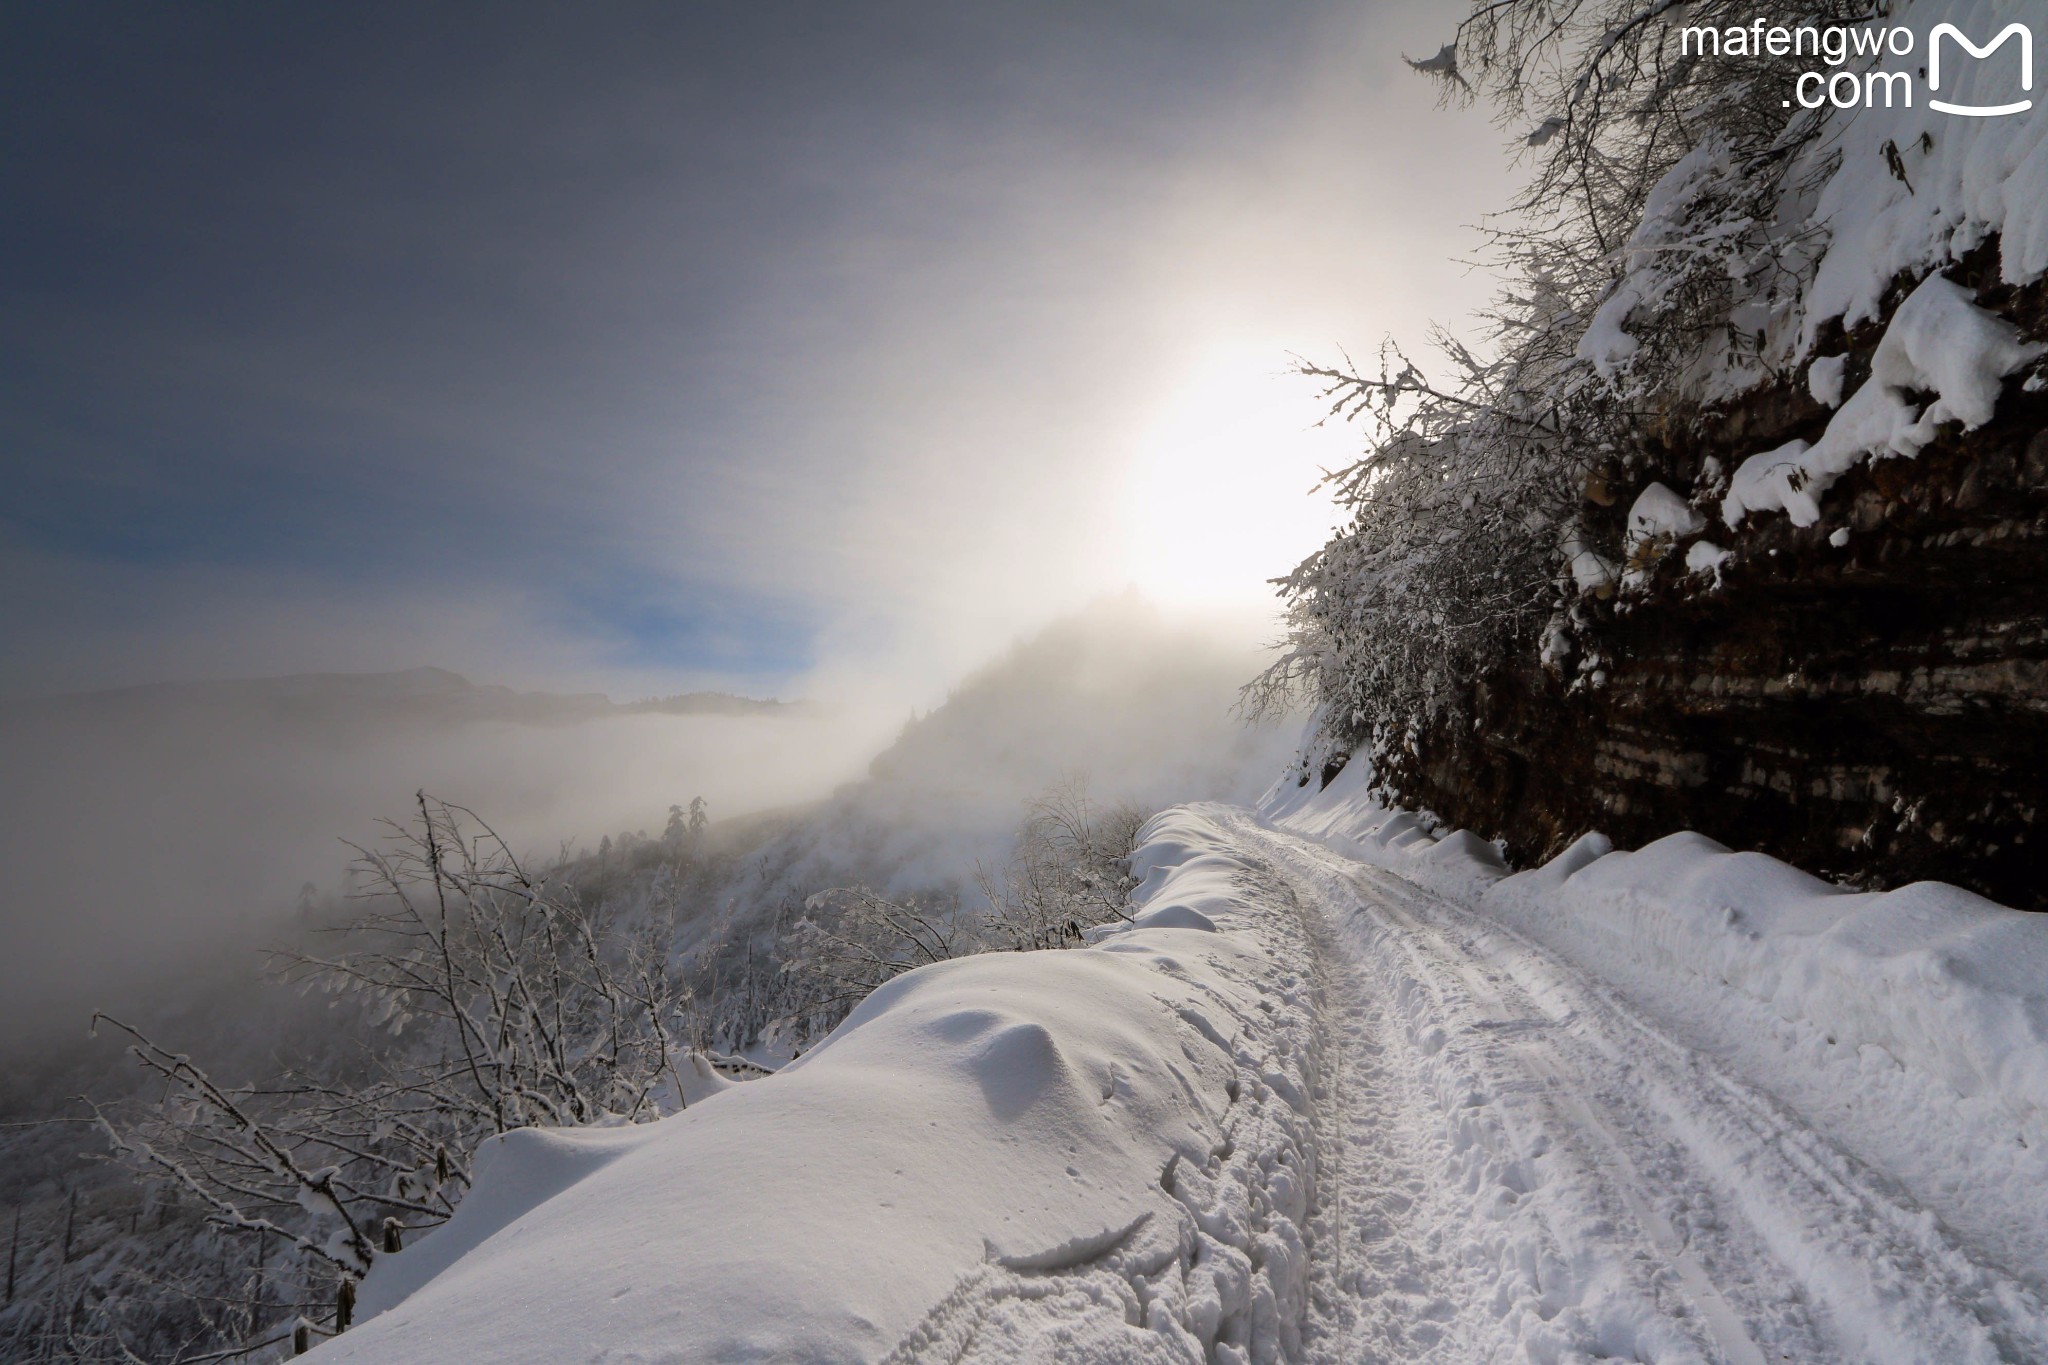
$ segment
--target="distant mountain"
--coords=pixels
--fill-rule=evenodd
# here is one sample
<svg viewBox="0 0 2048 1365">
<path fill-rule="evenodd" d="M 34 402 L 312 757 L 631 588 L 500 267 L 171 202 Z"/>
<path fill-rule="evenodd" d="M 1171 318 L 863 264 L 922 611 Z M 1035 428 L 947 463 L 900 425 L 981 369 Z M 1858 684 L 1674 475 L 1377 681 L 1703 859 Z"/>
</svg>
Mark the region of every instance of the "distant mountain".
<svg viewBox="0 0 2048 1365">
<path fill-rule="evenodd" d="M 523 692 L 498 684 L 477 684 L 450 670 L 430 666 L 389 673 L 318 673 L 254 679 L 229 679 L 143 685 L 111 690 L 0 700 L 0 724 L 23 718 L 77 717 L 105 721 L 119 717 L 172 715 L 191 719 L 215 712 L 239 725 L 268 720 L 298 722 L 416 719 L 429 722 L 496 721 L 535 725 L 562 725 L 627 715 L 775 715 L 806 711 L 808 704 L 745 697 L 723 692 L 695 692 L 621 703 L 599 693 Z"/>
</svg>

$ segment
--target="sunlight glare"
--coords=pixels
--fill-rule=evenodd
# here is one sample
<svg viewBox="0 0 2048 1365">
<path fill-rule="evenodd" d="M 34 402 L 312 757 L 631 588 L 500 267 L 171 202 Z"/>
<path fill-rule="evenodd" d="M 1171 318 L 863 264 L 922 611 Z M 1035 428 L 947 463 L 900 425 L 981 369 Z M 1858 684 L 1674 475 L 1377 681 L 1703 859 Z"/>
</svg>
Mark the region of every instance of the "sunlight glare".
<svg viewBox="0 0 2048 1365">
<path fill-rule="evenodd" d="M 1313 425 L 1320 412 L 1311 384 L 1286 372 L 1283 347 L 1213 346 L 1140 430 L 1130 463 L 1126 512 L 1129 519 L 1128 574 L 1137 587 L 1158 602 L 1191 607 L 1234 607 L 1274 601 L 1270 580 L 1289 571 L 1323 542 L 1340 517 L 1327 491 L 1315 488 L 1323 468 L 1338 467 L 1356 458 L 1356 433 L 1339 423 L 1319 429 Z"/>
</svg>

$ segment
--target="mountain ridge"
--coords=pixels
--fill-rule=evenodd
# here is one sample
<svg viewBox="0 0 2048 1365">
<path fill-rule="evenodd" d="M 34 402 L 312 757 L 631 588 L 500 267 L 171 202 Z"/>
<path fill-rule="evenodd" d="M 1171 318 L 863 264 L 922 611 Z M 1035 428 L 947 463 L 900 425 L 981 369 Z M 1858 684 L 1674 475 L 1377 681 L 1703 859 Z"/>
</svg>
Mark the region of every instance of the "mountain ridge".
<svg viewBox="0 0 2048 1365">
<path fill-rule="evenodd" d="M 745 696 L 725 691 L 693 691 L 621 702 L 602 692 L 523 691 L 500 683 L 476 683 L 455 671 L 425 664 L 412 669 L 384 672 L 323 672 L 137 684 L 123 687 L 0 699 L 0 721 L 34 715 L 127 712 L 173 708 L 191 711 L 231 708 L 244 716 L 252 706 L 301 715 L 310 712 L 413 711 L 425 718 L 449 720 L 498 720 L 527 724 L 566 724 L 627 715 L 791 715 L 817 712 L 819 703 Z"/>
</svg>

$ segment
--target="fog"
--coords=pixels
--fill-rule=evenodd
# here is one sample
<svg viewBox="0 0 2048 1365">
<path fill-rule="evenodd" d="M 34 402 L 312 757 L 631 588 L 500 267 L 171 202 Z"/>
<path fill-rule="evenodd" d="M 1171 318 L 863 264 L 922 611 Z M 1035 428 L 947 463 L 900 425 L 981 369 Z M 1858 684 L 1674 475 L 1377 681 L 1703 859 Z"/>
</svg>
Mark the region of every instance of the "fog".
<svg viewBox="0 0 2048 1365">
<path fill-rule="evenodd" d="M 354 843 L 374 842 L 380 818 L 406 818 L 417 790 L 470 807 L 525 856 L 540 861 L 627 831 L 658 836 L 672 807 L 703 797 L 714 821 L 778 811 L 773 839 L 706 916 L 750 919 L 829 884 L 859 881 L 898 893 L 969 885 L 975 864 L 999 865 L 1028 803 L 1054 787 L 1079 781 L 1097 802 L 1132 801 L 1148 811 L 1177 800 L 1251 800 L 1280 773 L 1293 726 L 1247 727 L 1232 704 L 1262 660 L 1251 618 L 1160 607 L 1129 593 L 1106 598 L 1000 651 L 931 705 L 913 710 L 862 692 L 837 701 L 769 705 L 714 693 L 662 703 L 700 714 L 649 713 L 590 695 L 523 693 L 430 668 L 395 674 L 320 675 L 159 686 L 0 703 L 0 866 L 8 870 L 0 911 L 0 1052 L 80 1035 L 91 1010 L 182 1010 L 202 993 L 255 981 L 266 949 L 294 932 L 303 888 L 340 892 Z"/>
<path fill-rule="evenodd" d="M 305 883 L 334 892 L 353 853 L 341 842 L 374 840 L 378 816 L 404 818 L 417 790 L 471 806 L 520 849 L 545 857 L 562 846 L 632 829 L 660 833 L 669 807 L 702 796 L 719 817 L 815 798 L 859 772 L 885 732 L 882 717 L 845 708 L 801 708 L 765 715 L 618 714 L 587 718 L 558 698 L 525 708 L 556 719 L 503 719 L 503 698 L 443 689 L 422 698 L 415 678 L 311 678 L 267 685 L 199 685 L 0 706 L 0 868 L 7 869 L 0 907 L 0 1032 L 32 1042 L 82 1034 L 88 1012 L 179 994 L 185 980 L 254 975 L 263 948 L 286 933 Z"/>
<path fill-rule="evenodd" d="M 1254 636 L 1227 628 L 1217 617 L 1176 612 L 1124 593 L 1102 600 L 1003 651 L 960 682 L 940 706 L 912 721 L 870 765 L 870 777 L 844 788 L 773 839 L 742 871 L 723 911 L 735 921 L 760 920 L 826 886 L 861 884 L 891 895 L 958 894 L 973 905 L 976 869 L 1004 866 L 1027 807 L 1056 791 L 1080 793 L 1098 809 L 1122 803 L 1146 814 L 1185 800 L 1253 801 L 1280 776 L 1298 736 L 1298 723 L 1247 724 L 1234 708 L 1240 689 L 1264 661 Z"/>
<path fill-rule="evenodd" d="M 1313 550 L 1338 514 L 1312 486 L 1352 452 L 1286 364 L 1465 318 L 1492 286 L 1460 261 L 1508 185 L 1494 130 L 1403 65 L 1446 37 L 1440 6 L 1400 4 L 685 6 L 142 10 L 20 9 L 0 18 L 0 113 L 13 135 L 0 208 L 0 477 L 0 868 L 0 1029 L 69 1030 L 89 1006 L 242 962 L 309 881 L 331 887 L 357 840 L 422 789 L 476 808 L 530 849 L 662 824 L 668 807 L 703 795 L 717 817 L 822 797 L 1012 644 L 1128 585 L 1232 642 L 1176 704 L 1146 712 L 1113 688 L 1074 726 L 988 717 L 973 760 L 983 844 L 1025 788 L 1092 751 L 1150 797 L 1173 784 L 1221 791 L 1230 684 L 1275 629 L 1270 579 Z M 814 701 L 817 709 L 772 715 L 566 714 L 548 722 L 194 685 L 58 703 L 22 700 L 179 680 L 409 671 L 426 665 L 521 689 L 627 698 L 706 689 Z"/>
</svg>

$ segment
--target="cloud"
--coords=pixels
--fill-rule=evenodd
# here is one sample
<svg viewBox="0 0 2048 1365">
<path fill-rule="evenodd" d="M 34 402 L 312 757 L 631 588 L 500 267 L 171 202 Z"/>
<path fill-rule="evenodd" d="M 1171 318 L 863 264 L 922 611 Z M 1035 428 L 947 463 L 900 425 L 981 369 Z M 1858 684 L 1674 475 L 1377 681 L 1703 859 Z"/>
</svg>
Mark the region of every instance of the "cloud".
<svg viewBox="0 0 2048 1365">
<path fill-rule="evenodd" d="M 90 77 L 23 93 L 56 101 L 23 183 L 50 190 L 28 231 L 41 285 L 19 285 L 5 342 L 17 385 L 1 409 L 16 489 L 0 538 L 39 563 L 40 610 L 16 607 L 2 688 L 180 675 L 437 662 L 534 684 L 572 675 L 735 679 L 788 691 L 814 666 L 884 661 L 927 692 L 1007 638 L 1135 575 L 1130 545 L 1157 515 L 1131 470 L 1164 459 L 1152 439 L 1221 348 L 1250 373 L 1464 314 L 1486 288 L 1446 259 L 1445 242 L 1502 198 L 1493 134 L 1474 113 L 1443 113 L 1397 55 L 1438 36 L 1439 19 L 1417 6 L 1246 12 L 1227 6 L 1117 12 L 915 6 L 854 18 L 576 23 L 538 11 L 465 36 L 394 10 L 370 28 L 407 27 L 407 51 L 308 19 L 137 35 Z M 1314 415 L 1304 393 L 1300 422 L 1240 451 L 1290 496 L 1314 476 L 1297 434 Z M 34 233 L 90 229 L 108 240 L 94 279 Z M 1271 573 L 1312 546 L 1316 525 L 1303 517 L 1297 546 L 1273 531 Z M 1184 518 L 1201 512 L 1200 475 L 1177 485 Z"/>
<path fill-rule="evenodd" d="M 495 10 L 486 26 L 410 6 L 361 12 L 152 13 L 107 26 L 51 9 L 0 18 L 0 107 L 21 133 L 0 210 L 0 440 L 0 696 L 151 681 L 446 666 L 487 682 L 637 696 L 708 686 L 838 701 L 858 719 L 789 747 L 731 730 L 578 732 L 216 744 L 188 726 L 36 737 L 7 798 L 21 804 L 6 909 L 71 980 L 93 969 L 92 936 L 158 896 L 165 933 L 128 944 L 130 962 L 200 921 L 287 894 L 368 816 L 424 783 L 498 793 L 517 828 L 569 836 L 703 789 L 721 809 L 817 789 L 892 724 L 1021 636 L 1130 581 L 1256 641 L 1271 623 L 1257 583 L 1313 549 L 1334 511 L 1305 497 L 1318 463 L 1347 458 L 1344 435 L 1308 435 L 1314 405 L 1278 373 L 1291 350 L 1322 356 L 1467 315 L 1489 286 L 1450 259 L 1461 230 L 1507 198 L 1494 133 L 1475 112 L 1444 111 L 1398 56 L 1442 41 L 1440 12 L 1411 5 L 899 6 Z M 299 780 L 319 799 L 275 797 Z"/>
</svg>

